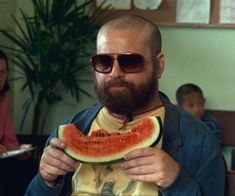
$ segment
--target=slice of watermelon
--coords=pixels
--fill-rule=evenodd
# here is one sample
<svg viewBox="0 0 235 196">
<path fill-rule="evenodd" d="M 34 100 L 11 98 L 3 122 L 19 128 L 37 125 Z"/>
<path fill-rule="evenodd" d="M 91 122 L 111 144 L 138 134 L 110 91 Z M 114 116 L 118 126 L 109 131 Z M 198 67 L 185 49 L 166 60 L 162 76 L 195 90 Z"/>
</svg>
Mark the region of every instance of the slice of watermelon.
<svg viewBox="0 0 235 196">
<path fill-rule="evenodd" d="M 86 136 L 79 131 L 74 124 L 68 124 L 59 126 L 58 131 L 58 138 L 64 141 L 66 145 L 65 152 L 70 156 L 76 160 L 87 163 L 105 163 L 116 162 L 121 159 L 129 152 L 139 148 L 147 147 L 152 146 L 158 143 L 161 137 L 162 133 L 162 125 L 160 117 L 147 117 L 142 119 L 140 123 L 129 130 L 124 132 L 122 131 L 117 131 L 110 133 L 103 129 L 100 129 L 92 132 L 90 136 Z"/>
</svg>

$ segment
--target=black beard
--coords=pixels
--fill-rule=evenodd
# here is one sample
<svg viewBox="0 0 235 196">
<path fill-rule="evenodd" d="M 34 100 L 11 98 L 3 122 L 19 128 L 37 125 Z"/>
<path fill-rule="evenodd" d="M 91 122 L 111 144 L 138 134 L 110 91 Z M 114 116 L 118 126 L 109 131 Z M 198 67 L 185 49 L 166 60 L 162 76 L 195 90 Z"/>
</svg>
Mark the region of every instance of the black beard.
<svg viewBox="0 0 235 196">
<path fill-rule="evenodd" d="M 153 97 L 157 90 L 157 79 L 156 77 L 153 73 L 152 75 L 145 83 L 135 87 L 133 83 L 119 79 L 115 79 L 108 81 L 106 81 L 102 87 L 98 86 L 96 79 L 95 80 L 95 88 L 99 101 L 112 113 L 129 116 L 131 116 L 133 113 L 135 111 L 142 108 L 148 104 Z M 109 88 L 115 86 L 120 86 L 125 87 L 125 90 L 123 90 L 123 93 L 110 93 Z"/>
</svg>

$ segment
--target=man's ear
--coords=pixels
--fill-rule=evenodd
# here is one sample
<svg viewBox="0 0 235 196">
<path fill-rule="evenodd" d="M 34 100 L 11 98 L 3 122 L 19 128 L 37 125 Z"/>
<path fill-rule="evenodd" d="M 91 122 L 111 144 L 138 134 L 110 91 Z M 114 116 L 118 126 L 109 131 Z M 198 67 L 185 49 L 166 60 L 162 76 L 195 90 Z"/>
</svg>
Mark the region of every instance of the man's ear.
<svg viewBox="0 0 235 196">
<path fill-rule="evenodd" d="M 160 79 L 165 67 L 165 61 L 164 54 L 161 52 L 156 56 L 159 63 L 158 65 L 157 72 L 157 78 Z"/>
</svg>

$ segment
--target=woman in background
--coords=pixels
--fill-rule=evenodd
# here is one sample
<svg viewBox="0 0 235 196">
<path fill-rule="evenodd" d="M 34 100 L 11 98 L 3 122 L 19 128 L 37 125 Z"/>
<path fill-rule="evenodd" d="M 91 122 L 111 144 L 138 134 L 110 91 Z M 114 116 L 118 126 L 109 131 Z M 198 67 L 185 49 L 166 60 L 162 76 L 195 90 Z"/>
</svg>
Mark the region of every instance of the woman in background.
<svg viewBox="0 0 235 196">
<path fill-rule="evenodd" d="M 9 84 L 7 80 L 8 70 L 8 60 L 6 54 L 2 51 L 0 49 L 0 154 L 10 150 L 31 148 L 31 144 L 24 144 L 20 145 L 18 141 L 14 132 L 14 129 L 10 113 L 9 100 L 7 96 L 6 97 L 6 92 L 10 90 Z"/>
<path fill-rule="evenodd" d="M 23 195 L 27 185 L 36 172 L 37 164 L 36 160 L 29 154 L 25 154 L 14 157 L 0 159 L 0 195 Z M 6 92 L 8 92 L 10 88 L 7 80 L 8 76 L 8 59 L 5 53 L 0 49 L 0 157 L 1 154 L 11 150 L 22 149 L 28 149 L 32 148 L 32 144 L 20 144 L 16 136 L 14 131 L 14 127 L 11 119 L 10 110 L 10 106 L 8 97 L 6 96 Z"/>
</svg>

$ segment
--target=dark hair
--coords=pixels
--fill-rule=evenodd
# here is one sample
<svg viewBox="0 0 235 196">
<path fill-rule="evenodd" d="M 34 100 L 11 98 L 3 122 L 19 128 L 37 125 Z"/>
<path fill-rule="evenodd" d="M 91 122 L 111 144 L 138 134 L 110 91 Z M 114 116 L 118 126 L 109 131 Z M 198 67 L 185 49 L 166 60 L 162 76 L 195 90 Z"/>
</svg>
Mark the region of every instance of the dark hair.
<svg viewBox="0 0 235 196">
<path fill-rule="evenodd" d="M 194 92 L 200 93 L 202 97 L 204 97 L 203 93 L 200 87 L 192 83 L 188 83 L 184 84 L 177 89 L 176 94 L 176 99 L 178 104 L 181 104 L 183 102 L 184 96 Z"/>
<path fill-rule="evenodd" d="M 2 89 L 0 91 L 0 97 L 5 95 L 6 92 L 10 90 L 10 86 L 8 80 L 7 80 L 4 85 Z M 1 59 L 5 60 L 7 67 L 7 71 L 8 69 L 8 59 L 6 54 L 0 49 L 0 59 Z"/>
</svg>

